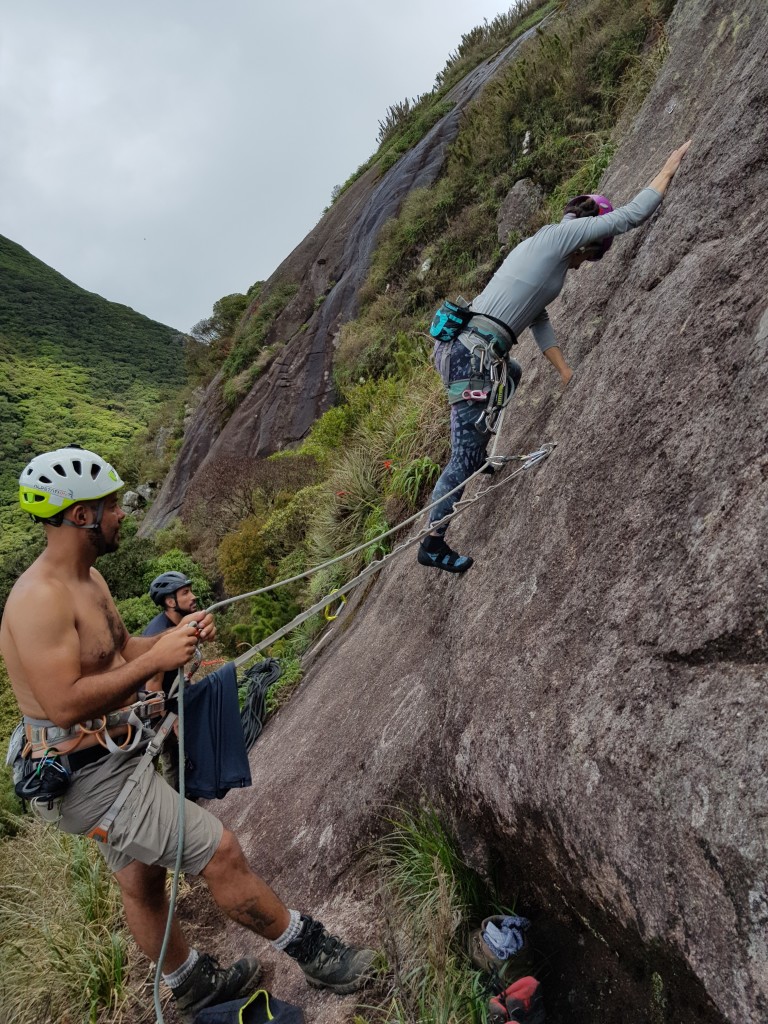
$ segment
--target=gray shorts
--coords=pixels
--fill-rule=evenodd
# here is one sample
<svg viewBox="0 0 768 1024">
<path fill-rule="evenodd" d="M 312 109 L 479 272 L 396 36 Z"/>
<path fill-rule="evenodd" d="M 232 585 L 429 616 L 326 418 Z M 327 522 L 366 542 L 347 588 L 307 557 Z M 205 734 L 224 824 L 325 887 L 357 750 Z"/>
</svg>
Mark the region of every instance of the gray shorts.
<svg viewBox="0 0 768 1024">
<path fill-rule="evenodd" d="M 150 765 L 112 823 L 107 844 L 96 843 L 109 868 L 116 873 L 135 860 L 148 865 L 159 865 L 172 870 L 176 861 L 178 837 L 178 795 Z M 62 805 L 62 816 L 58 826 L 63 831 L 74 834 L 85 834 L 96 825 L 111 806 L 140 759 L 140 754 L 116 753 L 75 773 Z M 194 875 L 200 874 L 211 860 L 221 841 L 223 826 L 217 818 L 196 804 L 185 801 L 184 849 L 182 859 L 182 871 Z"/>
</svg>

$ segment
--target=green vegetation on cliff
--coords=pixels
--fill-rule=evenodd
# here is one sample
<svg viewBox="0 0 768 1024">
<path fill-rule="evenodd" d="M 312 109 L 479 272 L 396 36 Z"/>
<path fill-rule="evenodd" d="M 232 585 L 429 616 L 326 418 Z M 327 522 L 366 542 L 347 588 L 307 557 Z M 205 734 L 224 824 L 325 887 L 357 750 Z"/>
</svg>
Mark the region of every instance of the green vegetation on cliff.
<svg viewBox="0 0 768 1024">
<path fill-rule="evenodd" d="M 12 241 L 0 236 L 0 552 L 9 552 L 29 531 L 16 507 L 18 475 L 26 462 L 38 452 L 71 442 L 86 446 L 119 463 L 128 445 L 147 424 L 159 404 L 178 393 L 186 381 L 183 339 L 172 329 L 78 287 Z"/>
<path fill-rule="evenodd" d="M 379 146 L 376 152 L 341 185 L 333 189 L 332 198 L 333 203 L 370 167 L 375 166 L 379 174 L 383 173 L 423 138 L 426 134 L 453 106 L 446 96 L 468 73 L 509 45 L 526 31 L 541 22 L 544 17 L 558 6 L 558 0 L 521 0 L 516 6 L 464 34 L 456 50 L 450 54 L 432 89 L 412 101 L 408 99 L 390 106 L 379 124 Z"/>
</svg>

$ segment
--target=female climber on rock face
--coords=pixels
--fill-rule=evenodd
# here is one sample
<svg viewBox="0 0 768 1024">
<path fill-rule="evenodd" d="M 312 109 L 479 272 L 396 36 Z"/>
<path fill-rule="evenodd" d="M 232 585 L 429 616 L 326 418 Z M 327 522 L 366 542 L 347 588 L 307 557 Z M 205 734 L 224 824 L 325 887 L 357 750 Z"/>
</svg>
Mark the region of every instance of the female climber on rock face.
<svg viewBox="0 0 768 1024">
<path fill-rule="evenodd" d="M 578 269 L 584 261 L 599 261 L 611 246 L 612 238 L 642 224 L 657 209 L 690 144 L 689 140 L 670 155 L 659 173 L 631 202 L 615 211 L 605 196 L 581 195 L 567 202 L 561 223 L 547 225 L 515 247 L 470 307 L 474 315 L 467 329 L 452 342 L 438 342 L 435 349 L 450 344 L 448 358 L 442 360 L 451 413 L 451 458 L 437 482 L 430 502 L 439 502 L 430 514 L 430 523 L 437 523 L 452 512 L 464 489 L 445 497 L 483 465 L 490 433 L 478 429 L 487 402 L 469 384 L 478 373 L 470 350 L 481 342 L 506 358 L 509 387 L 516 388 L 522 373 L 520 366 L 507 355 L 511 341 L 529 326 L 539 347 L 567 385 L 573 373 L 564 358 L 553 331 L 545 306 L 559 295 L 569 269 Z M 458 555 L 444 540 L 446 524 L 435 527 L 419 546 L 418 563 L 451 572 L 464 572 L 474 563 L 471 557 Z M 497 321 L 509 326 L 506 332 Z"/>
</svg>

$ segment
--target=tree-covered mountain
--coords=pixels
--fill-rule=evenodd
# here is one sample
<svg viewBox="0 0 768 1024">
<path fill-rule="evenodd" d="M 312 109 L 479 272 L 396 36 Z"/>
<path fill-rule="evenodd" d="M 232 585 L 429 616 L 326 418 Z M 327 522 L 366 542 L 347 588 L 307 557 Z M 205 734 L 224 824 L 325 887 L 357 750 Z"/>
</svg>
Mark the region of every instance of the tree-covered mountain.
<svg viewBox="0 0 768 1024">
<path fill-rule="evenodd" d="M 27 531 L 16 507 L 17 479 L 22 467 L 35 453 L 73 441 L 118 461 L 125 448 L 150 419 L 158 404 L 178 391 L 185 381 L 183 340 L 177 331 L 77 286 L 12 241 L 0 235 L 0 554 L 12 550 Z"/>
</svg>

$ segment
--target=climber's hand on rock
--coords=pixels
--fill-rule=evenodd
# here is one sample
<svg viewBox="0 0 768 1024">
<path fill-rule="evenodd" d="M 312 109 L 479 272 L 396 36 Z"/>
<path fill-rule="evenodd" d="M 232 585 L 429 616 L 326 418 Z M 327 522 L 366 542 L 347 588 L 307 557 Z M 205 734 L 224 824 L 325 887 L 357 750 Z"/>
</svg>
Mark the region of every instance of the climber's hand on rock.
<svg viewBox="0 0 768 1024">
<path fill-rule="evenodd" d="M 665 165 L 665 169 L 672 174 L 676 172 L 689 148 L 692 140 L 688 140 L 671 154 L 668 158 Z"/>
<path fill-rule="evenodd" d="M 693 140 L 689 140 L 671 153 L 661 170 L 651 182 L 649 186 L 664 195 L 668 186 L 678 169 Z"/>
</svg>

